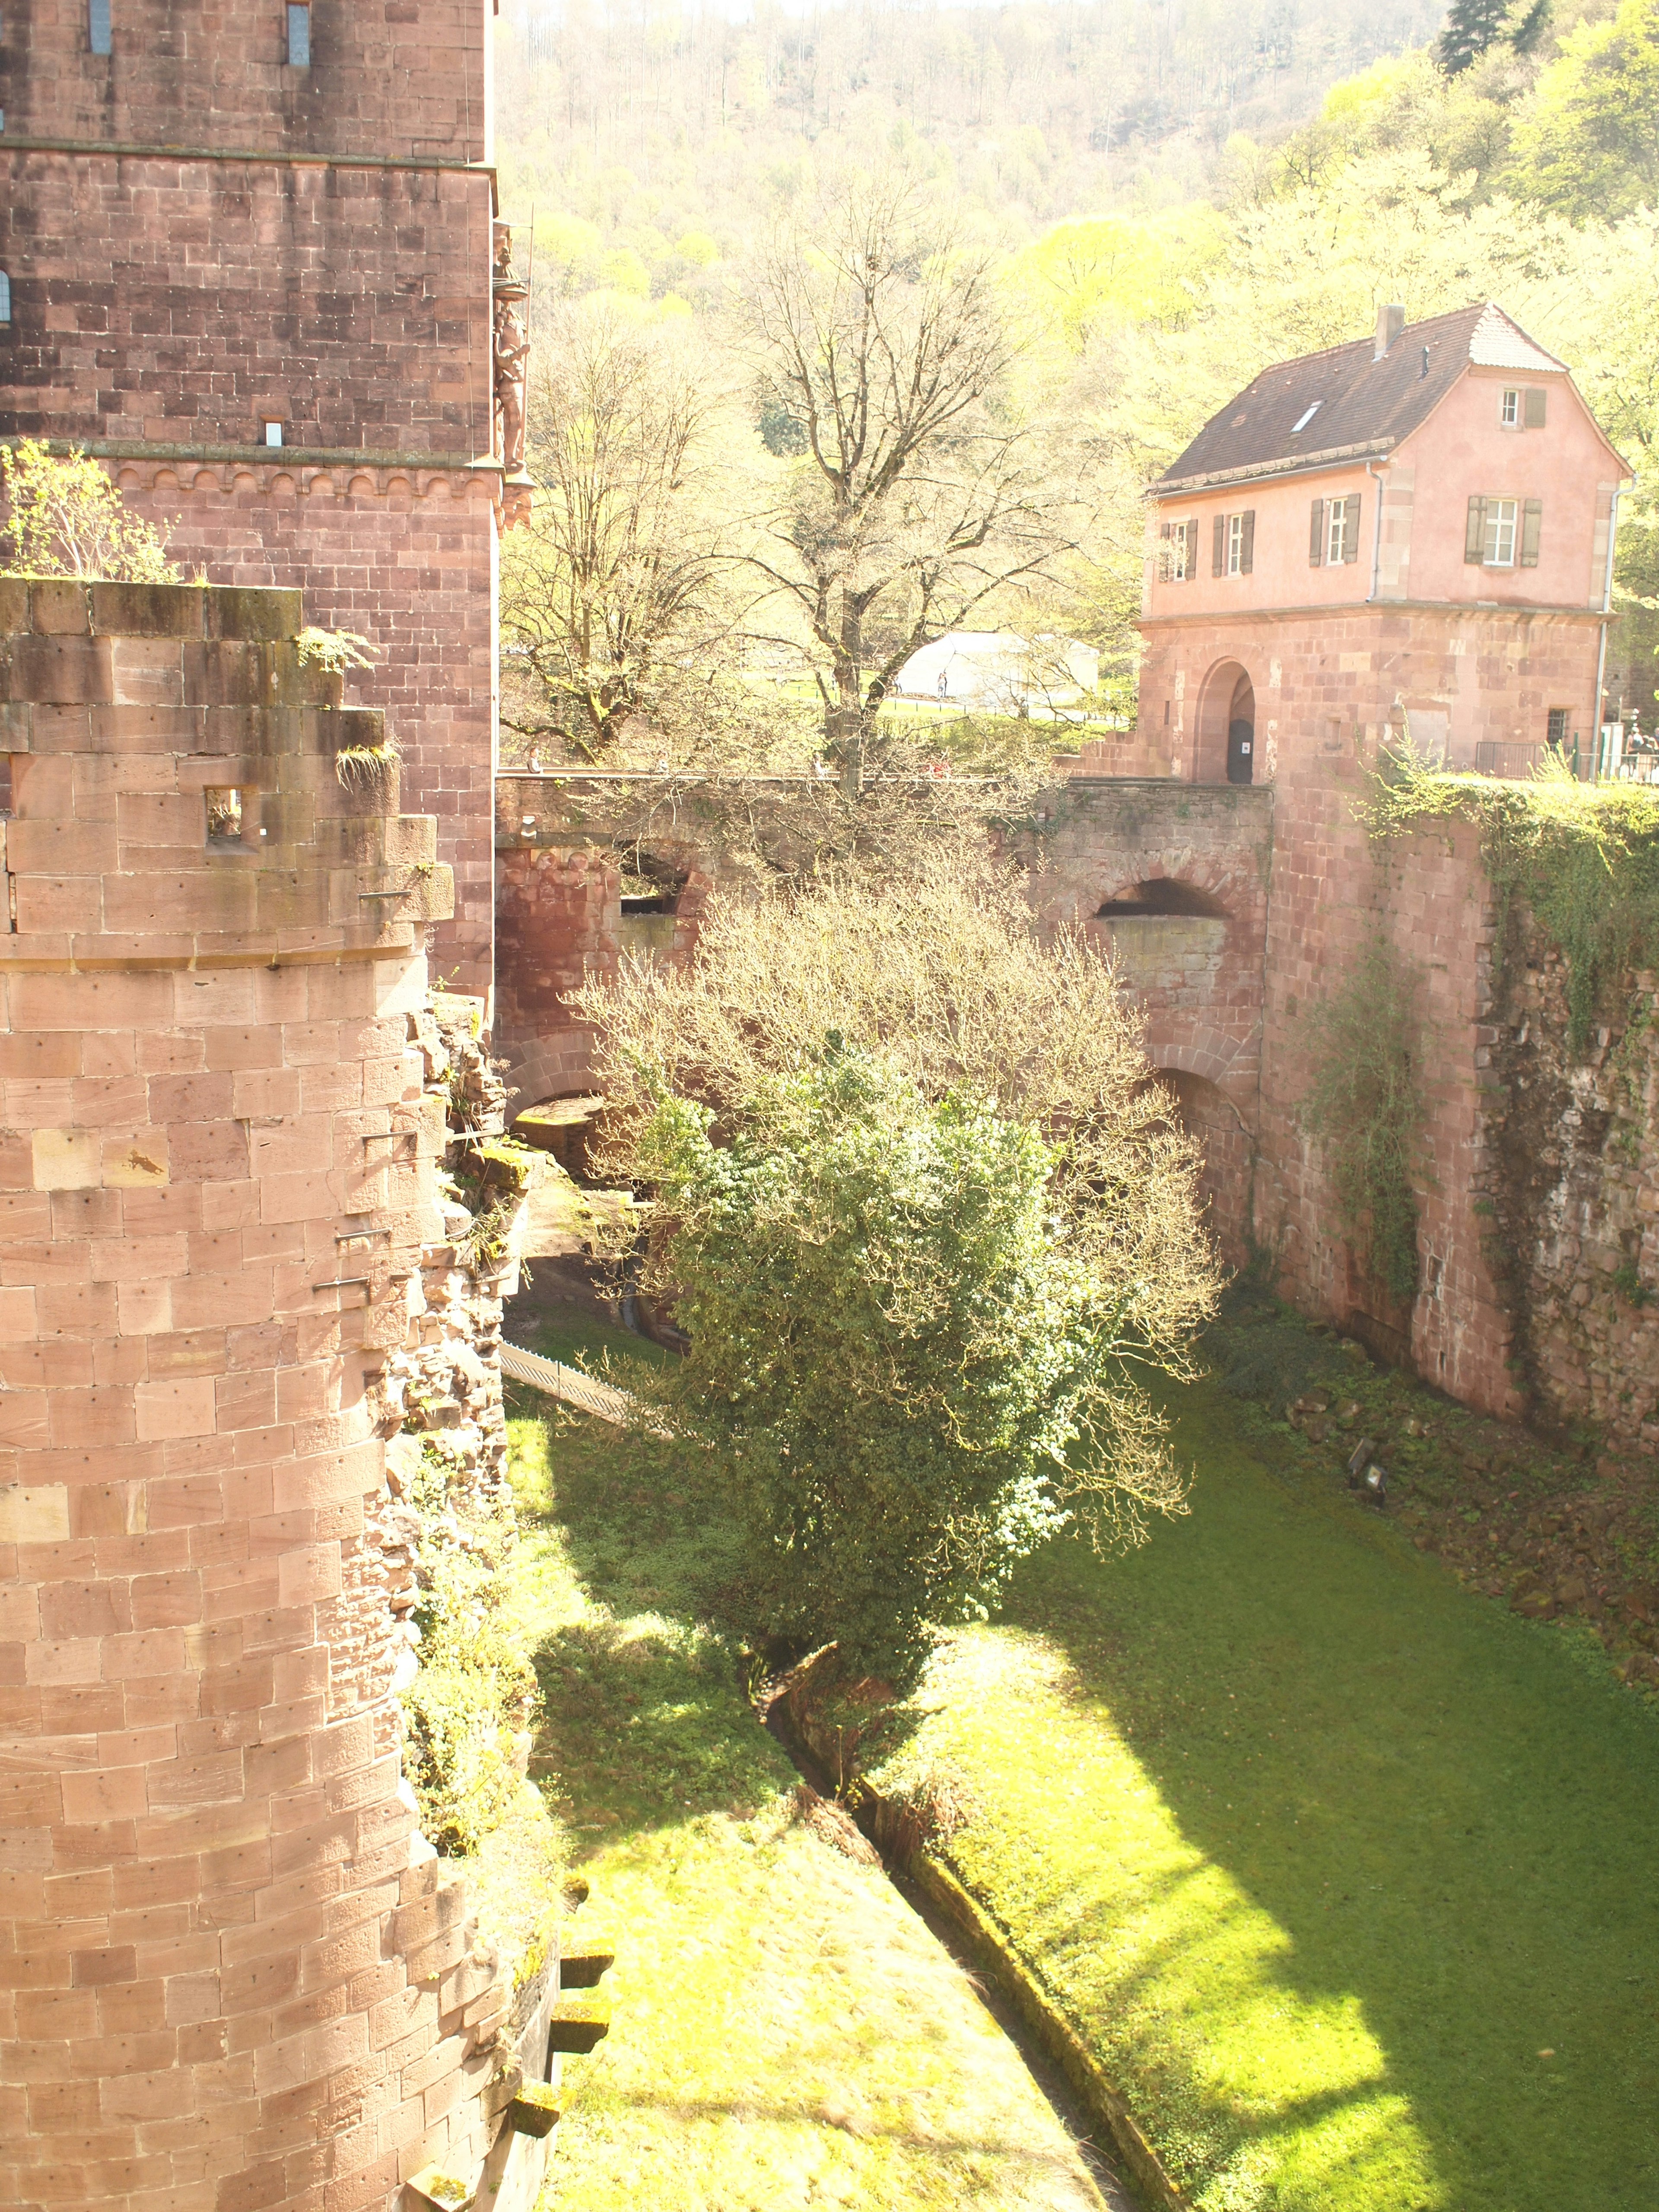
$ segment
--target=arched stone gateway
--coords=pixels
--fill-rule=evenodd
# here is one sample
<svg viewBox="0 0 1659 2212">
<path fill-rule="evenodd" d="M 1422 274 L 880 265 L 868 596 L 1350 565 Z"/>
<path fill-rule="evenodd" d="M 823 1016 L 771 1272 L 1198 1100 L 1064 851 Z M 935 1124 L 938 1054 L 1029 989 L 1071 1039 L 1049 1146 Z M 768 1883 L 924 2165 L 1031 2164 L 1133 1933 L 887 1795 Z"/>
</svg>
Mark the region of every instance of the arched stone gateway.
<svg viewBox="0 0 1659 2212">
<path fill-rule="evenodd" d="M 1255 780 L 1256 709 L 1255 690 L 1249 672 L 1236 659 L 1218 662 L 1205 678 L 1199 699 L 1193 779 L 1200 782 L 1249 785 Z"/>
</svg>

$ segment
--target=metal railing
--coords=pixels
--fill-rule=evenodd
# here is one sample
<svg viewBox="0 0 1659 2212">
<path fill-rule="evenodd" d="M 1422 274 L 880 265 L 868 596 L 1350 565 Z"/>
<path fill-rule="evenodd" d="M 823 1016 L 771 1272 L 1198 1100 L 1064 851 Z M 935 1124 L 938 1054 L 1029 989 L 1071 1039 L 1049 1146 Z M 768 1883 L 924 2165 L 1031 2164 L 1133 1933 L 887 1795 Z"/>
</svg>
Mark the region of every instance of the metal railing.
<svg viewBox="0 0 1659 2212">
<path fill-rule="evenodd" d="M 1531 776 L 1546 749 L 1541 742 L 1488 740 L 1476 742 L 1474 767 L 1477 773 L 1504 780 L 1527 781 Z"/>
</svg>

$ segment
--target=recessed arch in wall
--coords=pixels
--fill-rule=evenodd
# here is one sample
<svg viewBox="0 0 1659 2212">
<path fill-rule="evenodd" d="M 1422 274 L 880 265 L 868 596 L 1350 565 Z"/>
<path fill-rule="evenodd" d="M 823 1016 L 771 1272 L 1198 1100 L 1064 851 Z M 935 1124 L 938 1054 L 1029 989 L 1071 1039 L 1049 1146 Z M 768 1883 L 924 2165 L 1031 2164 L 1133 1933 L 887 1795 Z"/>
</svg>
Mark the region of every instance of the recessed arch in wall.
<svg viewBox="0 0 1659 2212">
<path fill-rule="evenodd" d="M 1253 682 L 1248 671 L 1241 662 L 1230 659 L 1217 663 L 1206 676 L 1200 690 L 1195 729 L 1194 781 L 1200 782 L 1247 784 L 1255 781 L 1256 744 L 1256 707 Z"/>
<path fill-rule="evenodd" d="M 1229 910 L 1213 893 L 1185 878 L 1154 876 L 1121 889 L 1103 902 L 1097 910 L 1097 919 L 1110 919 L 1154 916 L 1182 916 L 1226 920 Z"/>
</svg>

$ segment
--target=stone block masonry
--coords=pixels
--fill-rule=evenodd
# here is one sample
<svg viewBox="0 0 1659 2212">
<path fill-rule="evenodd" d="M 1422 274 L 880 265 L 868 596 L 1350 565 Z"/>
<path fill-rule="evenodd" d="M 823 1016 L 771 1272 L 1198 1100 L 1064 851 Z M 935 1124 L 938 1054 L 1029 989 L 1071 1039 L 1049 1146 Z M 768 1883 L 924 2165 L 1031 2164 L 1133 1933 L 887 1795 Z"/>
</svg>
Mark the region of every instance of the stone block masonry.
<svg viewBox="0 0 1659 2212">
<path fill-rule="evenodd" d="M 89 52 L 85 0 L 21 0 L 0 12 L 0 268 L 9 279 L 11 319 L 0 325 L 0 435 L 80 443 L 106 464 L 138 513 L 170 526 L 179 570 L 222 584 L 304 586 L 313 621 L 362 633 L 377 650 L 357 696 L 398 714 L 410 799 L 437 822 L 440 855 L 456 876 L 456 912 L 436 927 L 439 963 L 462 988 L 484 995 L 491 986 L 490 787 L 494 754 L 496 537 L 505 499 L 495 422 L 489 12 L 483 0 L 441 0 L 415 11 L 396 0 L 310 10 L 309 60 L 297 66 L 287 51 L 287 8 L 232 10 L 220 0 L 114 0 L 109 54 Z"/>
<path fill-rule="evenodd" d="M 1030 846 L 1031 899 L 1042 922 L 1078 926 L 1115 964 L 1125 991 L 1145 1020 L 1145 1050 L 1205 1156 L 1201 1188 L 1217 1245 L 1230 1265 L 1243 1265 L 1248 1252 L 1251 1162 L 1261 1071 L 1263 965 L 1273 830 L 1273 793 L 1265 790 L 1076 777 L 1039 797 L 1037 835 Z"/>
<path fill-rule="evenodd" d="M 410 1032 L 425 993 L 423 935 L 451 896 L 428 820 L 401 814 L 380 716 L 343 707 L 340 684 L 301 660 L 298 592 L 0 581 L 0 738 L 12 788 L 0 922 L 0 2203 L 131 2212 L 392 2207 L 404 2176 L 435 2157 L 478 2168 L 481 2080 L 493 2069 L 465 1893 L 419 1838 L 400 1771 L 393 1675 L 405 1652 L 374 1530 L 386 1474 L 372 1404 L 376 1378 L 407 1334 L 423 1241 L 441 1239 L 432 1169 L 446 1133 Z"/>
</svg>

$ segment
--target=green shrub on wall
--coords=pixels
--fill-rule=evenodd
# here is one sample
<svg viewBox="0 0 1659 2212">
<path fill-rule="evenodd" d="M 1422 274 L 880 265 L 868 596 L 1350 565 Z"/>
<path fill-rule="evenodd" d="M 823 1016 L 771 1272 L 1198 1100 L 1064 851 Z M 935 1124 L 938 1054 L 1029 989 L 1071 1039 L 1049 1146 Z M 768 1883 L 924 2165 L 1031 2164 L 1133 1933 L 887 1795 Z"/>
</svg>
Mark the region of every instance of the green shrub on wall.
<svg viewBox="0 0 1659 2212">
<path fill-rule="evenodd" d="M 1378 937 L 1366 946 L 1340 988 L 1313 1013 L 1315 1069 L 1303 1111 L 1304 1127 L 1321 1141 L 1344 1231 L 1366 1260 L 1370 1273 L 1402 1304 L 1414 1298 L 1419 1281 L 1418 1208 L 1412 1182 L 1425 1115 L 1418 1076 L 1419 977 L 1387 939 Z"/>
<path fill-rule="evenodd" d="M 506 1596 L 506 1556 L 511 1539 L 510 1507 L 494 1516 L 452 1487 L 441 1449 L 428 1439 L 414 1498 L 426 1523 L 419 1561 L 420 1596 L 414 1617 L 421 1633 L 421 1668 L 401 1694 L 405 1723 L 404 1771 L 417 1796 L 422 1832 L 446 1855 L 471 1854 L 511 1816 L 520 1787 L 522 1738 L 539 1704 L 536 1680 Z"/>
<path fill-rule="evenodd" d="M 1480 830 L 1483 863 L 1500 903 L 1498 951 L 1502 957 L 1511 904 L 1521 900 L 1566 963 L 1570 1051 L 1581 1057 L 1589 1044 L 1599 1015 L 1617 1013 L 1613 1000 L 1625 971 L 1659 966 L 1659 788 L 1632 784 L 1583 786 L 1556 758 L 1527 784 L 1437 773 L 1407 746 L 1389 755 L 1358 814 L 1374 837 L 1407 834 L 1451 817 L 1468 820 Z"/>
</svg>

